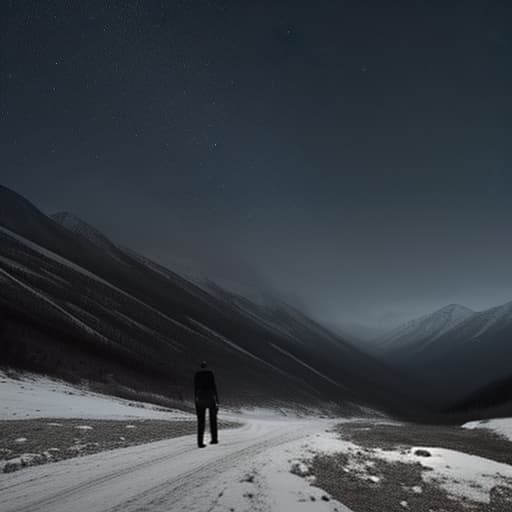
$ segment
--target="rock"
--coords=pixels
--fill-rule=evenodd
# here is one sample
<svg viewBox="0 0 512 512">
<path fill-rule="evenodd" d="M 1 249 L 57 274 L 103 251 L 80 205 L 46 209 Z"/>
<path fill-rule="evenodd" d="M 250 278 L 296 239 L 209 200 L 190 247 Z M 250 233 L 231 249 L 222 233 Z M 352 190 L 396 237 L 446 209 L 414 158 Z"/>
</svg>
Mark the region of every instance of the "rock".
<svg viewBox="0 0 512 512">
<path fill-rule="evenodd" d="M 418 456 L 419 457 L 430 457 L 432 456 L 430 452 L 428 450 L 422 449 L 417 449 L 416 451 L 415 449 L 414 455 Z"/>
<path fill-rule="evenodd" d="M 3 470 L 4 473 L 10 473 L 16 471 L 22 467 L 21 462 L 9 462 L 5 464 Z"/>
<path fill-rule="evenodd" d="M 302 462 L 295 462 L 292 466 L 290 470 L 291 473 L 302 477 L 309 476 L 310 472 L 309 468 Z"/>
</svg>

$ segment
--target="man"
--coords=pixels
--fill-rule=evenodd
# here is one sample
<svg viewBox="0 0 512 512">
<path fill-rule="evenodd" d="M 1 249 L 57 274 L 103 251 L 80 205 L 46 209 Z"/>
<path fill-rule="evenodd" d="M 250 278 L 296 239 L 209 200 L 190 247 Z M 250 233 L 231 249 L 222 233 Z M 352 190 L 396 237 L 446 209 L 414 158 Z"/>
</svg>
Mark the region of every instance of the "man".
<svg viewBox="0 0 512 512">
<path fill-rule="evenodd" d="M 206 409 L 209 409 L 210 432 L 211 436 L 211 444 L 218 444 L 217 427 L 218 397 L 215 380 L 213 372 L 207 369 L 207 364 L 204 360 L 201 364 L 201 370 L 196 373 L 194 379 L 195 403 L 198 423 L 197 440 L 199 449 L 206 447 L 203 441 L 205 425 L 205 415 Z"/>
</svg>

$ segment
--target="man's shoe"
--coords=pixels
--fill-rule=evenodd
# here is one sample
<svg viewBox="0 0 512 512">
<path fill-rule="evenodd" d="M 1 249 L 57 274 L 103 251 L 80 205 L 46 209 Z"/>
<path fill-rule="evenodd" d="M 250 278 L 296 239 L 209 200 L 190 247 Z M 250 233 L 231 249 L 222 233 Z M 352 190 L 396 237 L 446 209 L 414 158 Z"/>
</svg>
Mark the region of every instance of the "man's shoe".
<svg viewBox="0 0 512 512">
<path fill-rule="evenodd" d="M 210 444 L 218 444 L 218 440 L 211 440 Z"/>
<path fill-rule="evenodd" d="M 199 449 L 200 448 L 203 448 L 207 446 L 204 444 L 198 444 Z"/>
</svg>

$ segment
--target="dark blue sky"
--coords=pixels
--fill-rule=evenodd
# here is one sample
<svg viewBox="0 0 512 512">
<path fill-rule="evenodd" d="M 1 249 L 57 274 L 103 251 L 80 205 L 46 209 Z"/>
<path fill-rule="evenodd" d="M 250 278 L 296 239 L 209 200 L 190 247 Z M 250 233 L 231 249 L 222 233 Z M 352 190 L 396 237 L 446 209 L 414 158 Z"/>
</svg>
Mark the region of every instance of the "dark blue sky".
<svg viewBox="0 0 512 512">
<path fill-rule="evenodd" d="M 512 11 L 509 2 L 481 2 L 203 1 L 18 1 L 0 3 L 0 100 L 1 182 L 29 198 L 47 212 L 70 209 L 114 238 L 164 262 L 188 256 L 212 273 L 232 274 L 235 280 L 264 283 L 304 303 L 319 319 L 389 325 L 454 301 L 478 308 L 512 300 L 512 221 L 512 54 Z"/>
</svg>

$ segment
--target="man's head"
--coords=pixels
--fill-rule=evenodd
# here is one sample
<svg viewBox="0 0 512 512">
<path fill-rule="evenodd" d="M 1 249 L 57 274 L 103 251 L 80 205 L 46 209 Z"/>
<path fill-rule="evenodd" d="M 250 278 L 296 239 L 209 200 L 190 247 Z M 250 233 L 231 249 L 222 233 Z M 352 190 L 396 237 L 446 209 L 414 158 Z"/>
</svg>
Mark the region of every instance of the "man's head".
<svg viewBox="0 0 512 512">
<path fill-rule="evenodd" d="M 206 361 L 202 361 L 200 365 L 201 368 L 203 369 L 207 367 L 207 365 Z"/>
</svg>

